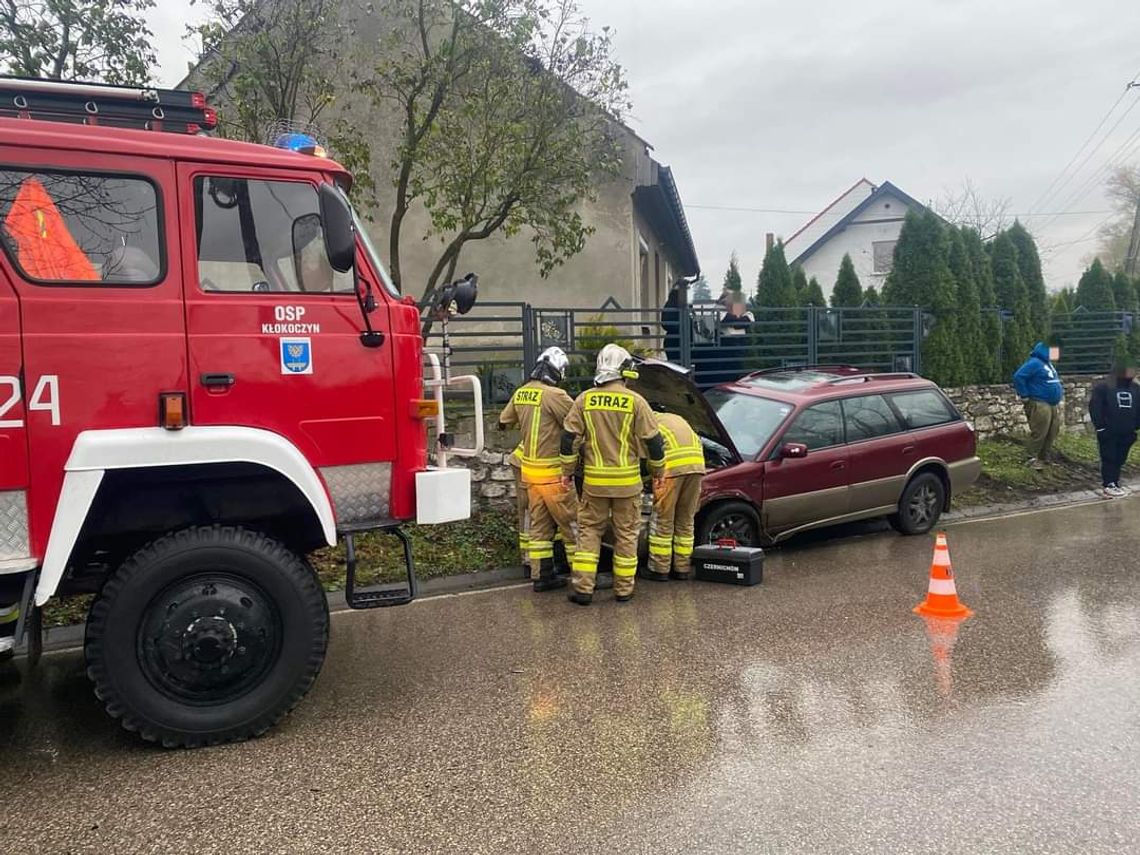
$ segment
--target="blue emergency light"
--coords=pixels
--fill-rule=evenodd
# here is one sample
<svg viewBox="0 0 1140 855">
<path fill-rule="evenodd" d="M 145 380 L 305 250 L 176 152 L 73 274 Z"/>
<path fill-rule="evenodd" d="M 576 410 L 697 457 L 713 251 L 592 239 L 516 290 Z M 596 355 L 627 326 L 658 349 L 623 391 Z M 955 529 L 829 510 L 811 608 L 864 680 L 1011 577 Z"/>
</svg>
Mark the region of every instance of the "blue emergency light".
<svg viewBox="0 0 1140 855">
<path fill-rule="evenodd" d="M 324 147 L 319 144 L 315 138 L 307 134 L 296 132 L 280 134 L 274 142 L 274 147 L 325 158 L 327 155 Z"/>
</svg>

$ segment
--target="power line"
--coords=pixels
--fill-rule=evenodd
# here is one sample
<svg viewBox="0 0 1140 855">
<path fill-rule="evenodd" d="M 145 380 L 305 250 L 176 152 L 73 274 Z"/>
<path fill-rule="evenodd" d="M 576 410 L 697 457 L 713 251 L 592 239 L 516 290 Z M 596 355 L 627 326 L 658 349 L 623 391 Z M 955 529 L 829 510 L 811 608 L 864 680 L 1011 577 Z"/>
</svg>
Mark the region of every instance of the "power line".
<svg viewBox="0 0 1140 855">
<path fill-rule="evenodd" d="M 1076 161 L 1084 149 L 1096 136 L 1112 114 L 1134 86 L 1136 81 L 1140 76 L 1140 70 L 1132 77 L 1132 81 L 1127 85 L 1110 108 L 1101 119 L 1094 130 L 1081 145 L 1067 164 L 1053 180 L 1039 199 L 1031 206 L 1031 210 L 1035 210 L 1042 206 L 1049 196 L 1053 189 L 1070 168 Z"/>
<path fill-rule="evenodd" d="M 1085 156 L 1075 170 L 1068 175 L 1060 184 L 1049 198 L 1049 202 L 1055 200 L 1063 190 L 1081 171 L 1096 153 L 1112 135 L 1128 116 L 1140 103 L 1140 99 L 1135 99 L 1100 140 Z M 1061 207 L 1066 207 L 1068 203 L 1062 203 Z M 1126 92 L 1130 90 L 1130 85 Z"/>
<path fill-rule="evenodd" d="M 1076 191 L 1065 200 L 1064 206 L 1074 205 L 1078 203 L 1106 176 L 1115 168 L 1129 159 L 1134 153 L 1140 143 L 1140 126 L 1107 158 L 1105 162 L 1084 181 Z M 1055 217 L 1045 222 L 1039 227 L 1042 231 L 1053 224 Z"/>
<path fill-rule="evenodd" d="M 692 209 L 750 213 L 813 215 L 820 212 L 806 210 L 784 209 L 774 209 L 740 206 L 709 205 L 686 203 L 684 208 Z M 1070 216 L 1093 215 L 1111 213 L 1107 210 L 1073 210 L 1075 211 L 1027 212 L 1017 212 L 1006 214 L 1010 217 L 1023 218 L 1055 216 Z M 840 217 L 846 214 L 837 212 L 826 212 L 826 216 Z"/>
</svg>

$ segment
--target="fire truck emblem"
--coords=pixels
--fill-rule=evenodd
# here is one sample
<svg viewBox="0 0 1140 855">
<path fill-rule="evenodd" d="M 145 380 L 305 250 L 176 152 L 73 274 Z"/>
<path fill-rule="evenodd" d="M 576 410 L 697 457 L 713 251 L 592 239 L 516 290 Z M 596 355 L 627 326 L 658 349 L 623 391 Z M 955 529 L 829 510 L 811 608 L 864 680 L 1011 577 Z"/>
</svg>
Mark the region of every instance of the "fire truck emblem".
<svg viewBox="0 0 1140 855">
<path fill-rule="evenodd" d="M 292 374 L 313 374 L 311 339 L 307 338 L 280 338 L 281 373 L 285 375 Z"/>
</svg>

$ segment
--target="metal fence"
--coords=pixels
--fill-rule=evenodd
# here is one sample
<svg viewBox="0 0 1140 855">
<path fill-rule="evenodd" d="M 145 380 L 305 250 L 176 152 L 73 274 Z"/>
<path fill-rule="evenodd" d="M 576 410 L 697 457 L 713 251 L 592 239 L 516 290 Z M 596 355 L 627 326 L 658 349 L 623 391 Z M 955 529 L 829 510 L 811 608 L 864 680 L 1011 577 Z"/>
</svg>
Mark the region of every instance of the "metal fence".
<svg viewBox="0 0 1140 855">
<path fill-rule="evenodd" d="M 846 364 L 869 370 L 922 372 L 922 341 L 933 327 L 934 317 L 915 307 L 879 307 L 842 308 L 808 307 L 759 310 L 744 318 L 726 320 L 721 306 L 699 305 L 675 309 L 572 308 L 536 307 L 520 302 L 481 302 L 468 314 L 450 321 L 453 369 L 458 373 L 476 373 L 482 378 L 487 404 L 504 404 L 544 348 L 558 345 L 571 357 L 567 389 L 574 393 L 590 385 L 597 353 L 606 343 L 617 342 L 636 355 L 664 358 L 692 369 L 698 385 L 705 388 L 756 370 L 817 364 Z M 1110 370 L 1118 338 L 1132 334 L 1133 315 L 1122 312 L 1081 312 L 1054 316 L 1049 341 L 1062 347 L 1061 371 L 1069 374 L 1100 373 Z M 988 342 L 1000 362 L 1005 330 L 1013 314 L 989 308 L 1001 318 L 997 341 Z M 438 323 L 428 338 L 428 347 L 441 345 Z"/>
<path fill-rule="evenodd" d="M 1064 373 L 1079 374 L 1097 374 L 1109 371 L 1112 366 L 1116 347 L 1121 337 L 1127 339 L 1132 336 L 1134 320 L 1132 313 L 1124 312 L 1089 312 L 1079 309 L 1074 313 L 1055 315 L 1052 320 L 1050 342 L 1061 348 L 1060 368 Z"/>
</svg>

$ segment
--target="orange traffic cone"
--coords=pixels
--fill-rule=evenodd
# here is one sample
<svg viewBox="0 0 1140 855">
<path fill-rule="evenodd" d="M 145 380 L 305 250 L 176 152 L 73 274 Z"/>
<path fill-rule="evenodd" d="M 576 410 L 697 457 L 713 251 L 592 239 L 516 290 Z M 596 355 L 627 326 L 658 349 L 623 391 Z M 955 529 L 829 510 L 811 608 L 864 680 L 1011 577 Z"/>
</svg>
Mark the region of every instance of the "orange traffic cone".
<svg viewBox="0 0 1140 855">
<path fill-rule="evenodd" d="M 925 601 L 913 609 L 916 614 L 939 618 L 962 619 L 967 618 L 974 613 L 961 603 L 957 596 L 945 533 L 938 533 L 930 574 L 928 591 Z"/>
</svg>

